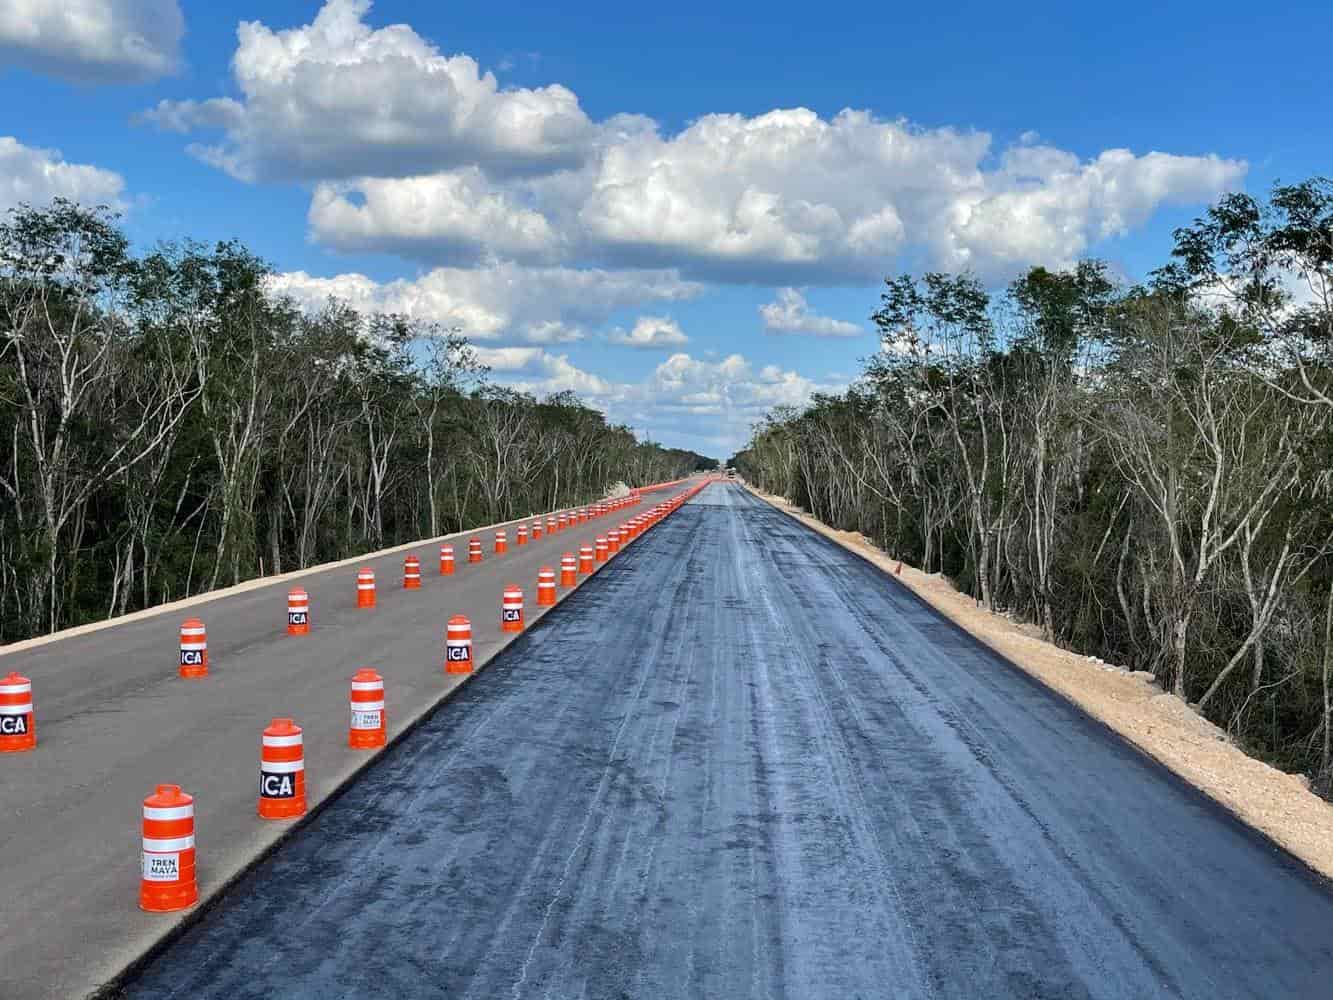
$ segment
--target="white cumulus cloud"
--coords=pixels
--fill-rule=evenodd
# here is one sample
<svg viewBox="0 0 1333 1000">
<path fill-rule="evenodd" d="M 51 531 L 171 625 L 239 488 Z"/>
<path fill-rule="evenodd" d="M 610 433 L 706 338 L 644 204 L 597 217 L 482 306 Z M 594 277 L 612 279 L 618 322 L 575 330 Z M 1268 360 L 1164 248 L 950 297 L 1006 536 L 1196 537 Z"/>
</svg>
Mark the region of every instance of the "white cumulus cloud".
<svg viewBox="0 0 1333 1000">
<path fill-rule="evenodd" d="M 179 64 L 179 45 L 184 32 L 184 20 L 176 0 L 0 0 L 0 65 L 15 65 L 81 83 L 126 83 L 147 81 L 174 72 Z"/>
<path fill-rule="evenodd" d="M 527 267 L 505 261 L 478 268 L 437 268 L 417 278 L 380 283 L 355 272 L 324 278 L 297 271 L 275 276 L 272 287 L 302 303 L 317 307 L 333 296 L 362 311 L 394 312 L 462 328 L 463 334 L 474 340 L 518 339 L 530 344 L 552 344 L 577 340 L 585 336 L 585 327 L 603 325 L 615 312 L 647 302 L 673 302 L 695 297 L 702 289 L 669 270 L 631 270 L 613 271 L 556 267 Z"/>
<path fill-rule="evenodd" d="M 664 317 L 645 316 L 639 318 L 629 333 L 622 330 L 613 332 L 609 338 L 612 342 L 624 346 L 643 349 L 658 349 L 685 345 L 689 339 L 674 320 Z"/>
<path fill-rule="evenodd" d="M 88 205 L 103 204 L 113 208 L 121 208 L 124 180 L 116 173 L 96 166 L 66 162 L 58 151 L 25 146 L 12 137 L 0 136 L 0 212 L 25 202 L 39 208 L 59 196 Z"/>
<path fill-rule="evenodd" d="M 429 263 L 454 260 L 460 252 L 608 267 L 673 267 L 698 280 L 787 285 L 869 283 L 893 269 L 904 253 L 935 267 L 973 270 L 988 280 L 1006 279 L 1031 264 L 1066 267 L 1097 243 L 1141 227 L 1163 204 L 1204 202 L 1241 183 L 1246 164 L 1221 158 L 1109 150 L 1088 161 L 1053 147 L 1022 144 L 1003 150 L 993 166 L 990 136 L 947 129 L 926 130 L 848 110 L 827 121 L 804 109 L 754 116 L 708 115 L 674 137 L 663 137 L 649 121 L 626 118 L 604 128 L 589 161 L 577 168 L 536 176 L 497 177 L 476 166 L 405 178 L 356 179 L 317 188 L 310 219 L 314 238 L 335 248 L 388 252 Z"/>
<path fill-rule="evenodd" d="M 762 305 L 759 309 L 764 328 L 769 333 L 805 334 L 820 337 L 854 337 L 866 332 L 856 324 L 812 313 L 804 296 L 796 289 L 788 287 L 778 290 L 776 301 Z"/>
<path fill-rule="evenodd" d="M 374 29 L 364 21 L 372 6 L 370 0 L 328 0 L 310 24 L 277 31 L 258 21 L 241 22 L 231 68 L 244 100 L 164 101 L 141 117 L 173 131 L 223 130 L 221 142 L 192 147 L 196 155 L 242 179 L 343 179 L 360 176 L 405 176 L 474 163 L 501 174 L 548 170 L 577 163 L 585 156 L 595 130 L 570 89 L 557 85 L 534 89 L 504 89 L 468 55 L 447 56 L 404 23 Z"/>
<path fill-rule="evenodd" d="M 315 189 L 308 215 L 312 231 L 321 243 L 342 251 L 390 251 L 409 258 L 424 258 L 436 262 L 471 263 L 491 256 L 520 261 L 550 261 L 556 258 L 562 240 L 543 215 L 513 200 L 509 195 L 488 185 L 476 167 L 448 174 L 398 180 L 360 179 L 354 186 L 360 202 L 349 199 L 350 185 L 322 182 Z"/>
<path fill-rule="evenodd" d="M 309 24 L 279 30 L 258 21 L 241 23 L 231 67 L 240 96 L 164 102 L 141 116 L 167 130 L 222 134 L 190 147 L 196 155 L 245 180 L 296 179 L 315 182 L 309 218 L 313 239 L 336 250 L 390 253 L 434 266 L 505 260 L 576 267 L 677 269 L 689 279 L 784 286 L 871 283 L 907 259 L 915 265 L 975 271 L 986 280 L 1006 280 L 1030 264 L 1065 267 L 1099 243 L 1141 227 L 1162 205 L 1205 202 L 1241 183 L 1246 163 L 1221 157 L 1109 149 L 1087 159 L 1051 146 L 1029 131 L 1010 147 L 996 148 L 989 133 L 968 129 L 928 128 L 850 108 L 827 118 L 799 106 L 759 114 L 707 113 L 674 134 L 633 112 L 591 121 L 571 90 L 557 83 L 535 89 L 506 88 L 467 54 L 447 55 L 405 23 L 372 27 L 370 0 L 328 0 Z"/>
<path fill-rule="evenodd" d="M 815 392 L 840 390 L 840 385 L 824 384 L 771 364 L 757 371 L 746 357 L 735 353 L 718 360 L 697 358 L 683 352 L 673 354 L 640 381 L 625 381 L 599 375 L 573 364 L 567 355 L 552 353 L 540 347 L 479 348 L 479 358 L 491 367 L 492 380 L 540 398 L 569 389 L 605 413 L 612 422 L 627 424 L 655 439 L 724 457 L 743 447 L 752 426 L 776 405 L 803 406 Z"/>
</svg>

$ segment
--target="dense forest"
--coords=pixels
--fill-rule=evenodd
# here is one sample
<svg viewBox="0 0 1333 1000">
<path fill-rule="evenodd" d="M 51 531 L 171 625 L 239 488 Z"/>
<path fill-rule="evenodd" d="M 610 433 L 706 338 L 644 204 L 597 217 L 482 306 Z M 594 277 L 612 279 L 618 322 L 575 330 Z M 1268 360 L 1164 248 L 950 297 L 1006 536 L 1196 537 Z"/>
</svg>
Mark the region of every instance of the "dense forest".
<svg viewBox="0 0 1333 1000">
<path fill-rule="evenodd" d="M 113 214 L 58 201 L 12 211 L 0 230 L 0 643 L 240 582 L 403 542 L 600 498 L 613 484 L 671 480 L 715 463 L 696 454 L 642 442 L 566 392 L 541 400 L 492 384 L 466 338 L 396 315 L 362 315 L 334 301 L 314 315 L 271 293 L 268 266 L 238 243 L 170 245 L 136 255 Z"/>
<path fill-rule="evenodd" d="M 1333 182 L 1318 179 L 1274 189 L 1269 199 L 1230 195 L 1176 235 L 1170 259 L 1139 285 L 1115 281 L 1106 265 L 1090 259 L 1065 272 L 1034 268 L 997 292 L 967 273 L 890 277 L 873 318 L 881 346 L 846 393 L 816 397 L 807 410 L 772 412 L 732 464 L 757 486 L 791 499 L 832 525 L 861 532 L 898 558 L 946 576 L 991 609 L 1038 624 L 1058 644 L 1132 669 L 1147 670 L 1254 753 L 1286 769 L 1308 773 L 1329 794 L 1333 663 L 1333 298 Z"/>
</svg>

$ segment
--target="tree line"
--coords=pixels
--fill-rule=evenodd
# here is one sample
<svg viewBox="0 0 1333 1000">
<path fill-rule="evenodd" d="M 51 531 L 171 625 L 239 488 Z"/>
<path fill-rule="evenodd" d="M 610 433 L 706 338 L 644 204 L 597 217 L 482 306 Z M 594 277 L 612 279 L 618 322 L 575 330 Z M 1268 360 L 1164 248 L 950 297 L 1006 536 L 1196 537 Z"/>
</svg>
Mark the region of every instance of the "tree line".
<svg viewBox="0 0 1333 1000">
<path fill-rule="evenodd" d="M 764 490 L 783 495 L 832 525 L 861 532 L 896 557 L 949 577 L 985 607 L 1039 624 L 1048 639 L 1082 653 L 1149 672 L 1254 753 L 1288 770 L 1307 772 L 1329 794 L 1333 743 L 1333 493 L 1333 182 L 1320 178 L 1274 188 L 1268 199 L 1230 195 L 1176 233 L 1170 259 L 1140 284 L 1116 281 L 1103 263 L 1089 259 L 1066 271 L 1033 268 L 999 292 L 966 273 L 890 277 L 873 316 L 882 344 L 847 391 L 769 414 L 731 464 Z"/>
<path fill-rule="evenodd" d="M 49 206 L 16 208 L 0 232 L 0 643 L 387 546 L 598 499 L 618 481 L 633 485 L 677 478 L 715 463 L 695 453 L 642 442 L 567 392 L 540 399 L 491 383 L 468 340 L 451 331 L 396 315 L 364 314 L 333 300 L 315 314 L 272 292 L 269 266 L 238 242 L 173 244 L 136 254 L 113 213 L 58 200 Z"/>
</svg>

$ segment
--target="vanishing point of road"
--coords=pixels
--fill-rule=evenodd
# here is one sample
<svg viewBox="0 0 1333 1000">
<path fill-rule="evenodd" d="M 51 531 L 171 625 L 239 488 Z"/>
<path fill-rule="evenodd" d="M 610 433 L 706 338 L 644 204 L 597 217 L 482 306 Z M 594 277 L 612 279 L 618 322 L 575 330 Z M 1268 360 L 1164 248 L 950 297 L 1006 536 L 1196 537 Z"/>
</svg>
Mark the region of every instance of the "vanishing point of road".
<svg viewBox="0 0 1333 1000">
<path fill-rule="evenodd" d="M 124 985 L 132 999 L 536 997 L 1275 998 L 1333 996 L 1333 897 L 1325 884 L 1221 809 L 945 621 L 883 573 L 731 485 L 713 484 L 550 614 L 242 880 L 193 927 Z"/>
</svg>

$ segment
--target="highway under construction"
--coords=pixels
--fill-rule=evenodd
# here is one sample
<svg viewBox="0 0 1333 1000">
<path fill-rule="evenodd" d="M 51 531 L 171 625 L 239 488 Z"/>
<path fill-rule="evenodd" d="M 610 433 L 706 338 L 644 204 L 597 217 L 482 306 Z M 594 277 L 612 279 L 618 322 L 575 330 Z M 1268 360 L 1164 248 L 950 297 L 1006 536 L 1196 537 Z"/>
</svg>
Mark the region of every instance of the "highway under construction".
<svg viewBox="0 0 1333 1000">
<path fill-rule="evenodd" d="M 1325 883 L 1229 814 L 931 610 L 892 578 L 730 483 L 713 483 L 642 537 L 502 652 L 165 946 L 118 984 L 125 998 L 557 997 L 1310 998 L 1333 994 L 1333 897 Z M 391 654 L 420 607 L 405 606 L 370 633 Z M 6 981 L 23 970 L 6 956 Z"/>
</svg>

